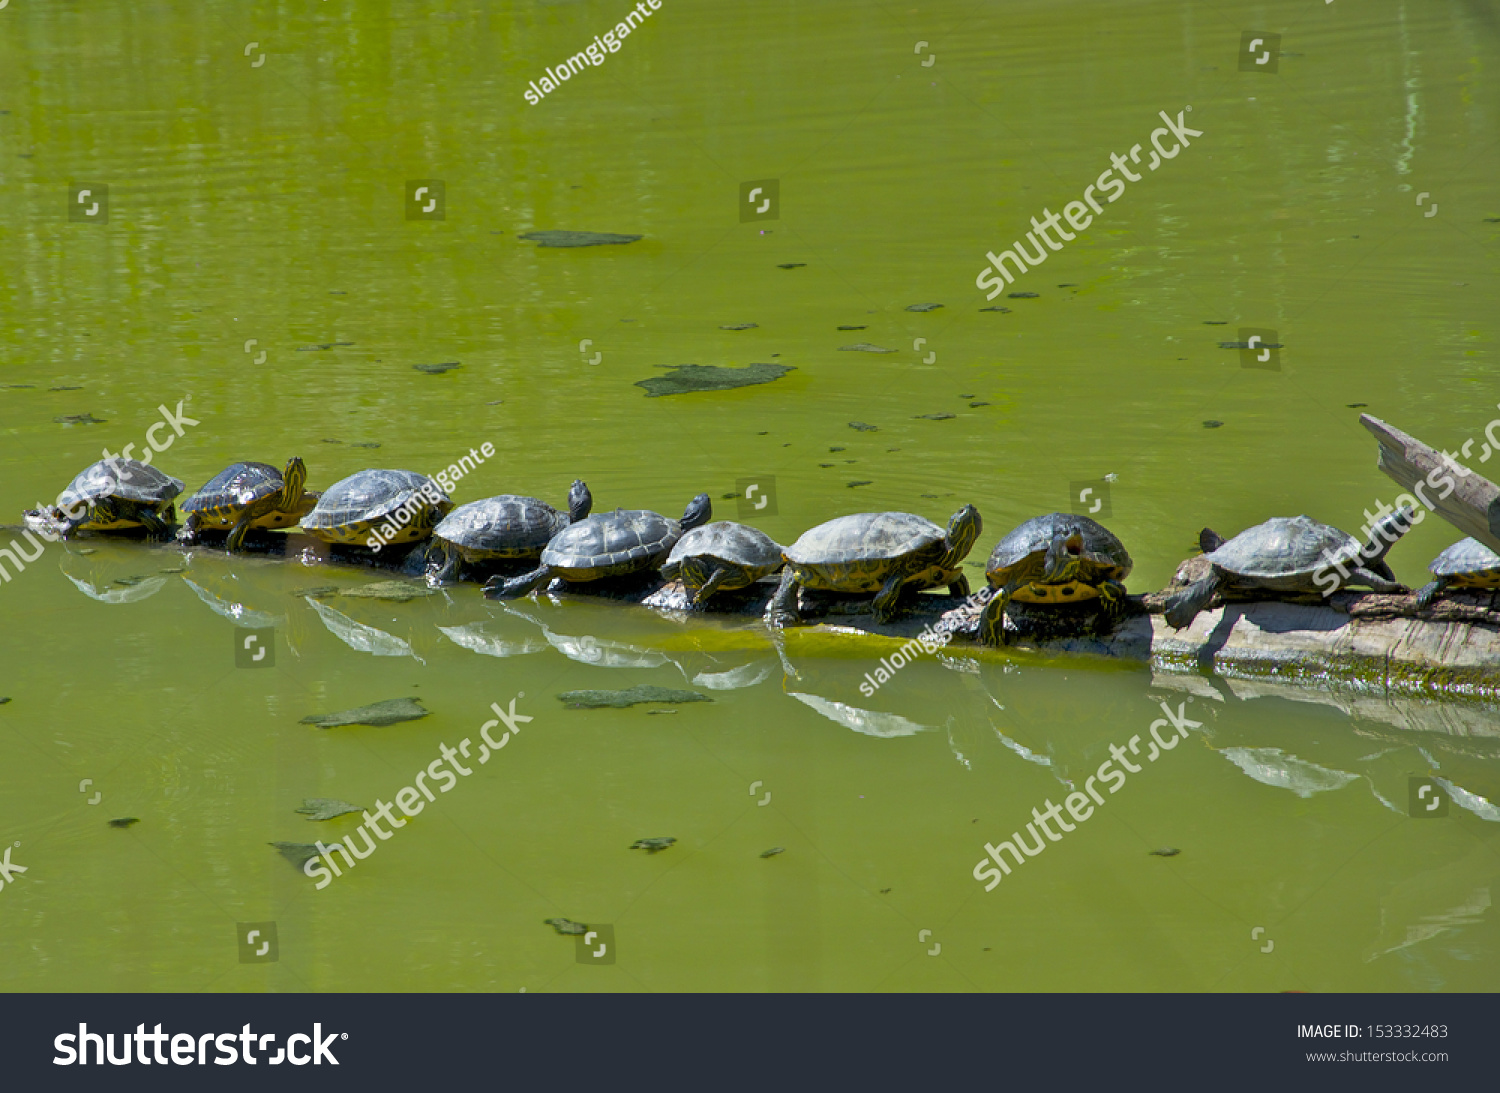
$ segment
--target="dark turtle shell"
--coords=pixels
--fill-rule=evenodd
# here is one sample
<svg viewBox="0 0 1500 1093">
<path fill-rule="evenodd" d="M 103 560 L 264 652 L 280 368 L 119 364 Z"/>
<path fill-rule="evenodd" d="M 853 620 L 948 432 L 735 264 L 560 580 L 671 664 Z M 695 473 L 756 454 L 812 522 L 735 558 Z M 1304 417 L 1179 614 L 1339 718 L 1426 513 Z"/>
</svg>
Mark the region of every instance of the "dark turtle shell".
<svg viewBox="0 0 1500 1093">
<path fill-rule="evenodd" d="M 232 525 L 246 508 L 281 492 L 285 484 L 281 470 L 263 463 L 246 461 L 233 464 L 214 477 L 192 496 L 180 504 L 183 514 L 197 514 L 205 526 Z"/>
<path fill-rule="evenodd" d="M 77 503 L 90 504 L 109 497 L 156 506 L 168 504 L 182 492 L 185 483 L 137 460 L 120 459 L 111 464 L 108 460 L 97 462 L 78 475 L 60 495 L 57 502 L 59 508 L 73 508 Z"/>
<path fill-rule="evenodd" d="M 613 512 L 593 515 L 562 530 L 542 551 L 541 562 L 568 580 L 589 580 L 632 573 L 651 568 L 662 560 L 683 535 L 681 523 L 653 511 L 617 509 Z"/>
<path fill-rule="evenodd" d="M 426 537 L 453 505 L 434 480 L 418 473 L 404 470 L 376 469 L 359 472 L 338 482 L 321 496 L 312 512 L 302 519 L 301 527 L 311 535 L 330 543 L 352 543 L 365 540 L 381 525 L 394 533 L 384 542 L 407 542 Z"/>
<path fill-rule="evenodd" d="M 568 516 L 535 497 L 515 495 L 499 495 L 460 506 L 447 515 L 434 529 L 433 536 L 458 548 L 466 560 L 513 558 L 537 558 L 550 540 L 570 523 Z"/>
<path fill-rule="evenodd" d="M 501 495 L 466 504 L 455 509 L 434 529 L 433 538 L 440 545 L 451 544 L 464 560 L 471 562 L 505 559 L 538 559 L 548 542 L 572 522 L 586 517 L 593 501 L 584 482 L 576 479 L 569 492 L 570 512 L 560 512 L 534 496 Z"/>
<path fill-rule="evenodd" d="M 742 570 L 763 570 L 750 580 L 756 580 L 773 572 L 783 564 L 783 548 L 758 529 L 732 521 L 717 521 L 689 530 L 674 546 L 662 571 L 664 577 L 674 579 L 677 567 L 688 557 L 709 558 Z"/>
<path fill-rule="evenodd" d="M 1082 566 L 1077 577 L 1083 584 L 1095 584 L 1107 580 L 1123 580 L 1132 570 L 1133 562 L 1120 540 L 1104 526 L 1086 516 L 1060 513 L 1053 513 L 1028 520 L 1003 537 L 991 553 L 986 566 L 987 579 L 994 587 L 1002 587 L 1014 579 L 1042 575 L 1047 550 L 1059 532 L 1069 536 L 1076 531 L 1082 538 Z"/>
<path fill-rule="evenodd" d="M 1474 538 L 1466 538 L 1447 548 L 1432 562 L 1429 568 L 1434 575 L 1441 577 L 1489 576 L 1500 572 L 1500 555 Z"/>
<path fill-rule="evenodd" d="M 1260 525 L 1247 529 L 1206 555 L 1213 565 L 1234 575 L 1264 581 L 1311 581 L 1315 572 L 1321 568 L 1351 562 L 1359 555 L 1361 544 L 1346 532 L 1301 515 L 1293 518 L 1273 518 Z"/>
<path fill-rule="evenodd" d="M 734 522 L 718 521 L 688 530 L 673 548 L 661 571 L 666 580 L 681 580 L 696 604 L 701 604 L 717 590 L 730 590 L 748 587 L 757 581 L 778 571 L 784 563 L 783 548 L 758 529 Z"/>
</svg>

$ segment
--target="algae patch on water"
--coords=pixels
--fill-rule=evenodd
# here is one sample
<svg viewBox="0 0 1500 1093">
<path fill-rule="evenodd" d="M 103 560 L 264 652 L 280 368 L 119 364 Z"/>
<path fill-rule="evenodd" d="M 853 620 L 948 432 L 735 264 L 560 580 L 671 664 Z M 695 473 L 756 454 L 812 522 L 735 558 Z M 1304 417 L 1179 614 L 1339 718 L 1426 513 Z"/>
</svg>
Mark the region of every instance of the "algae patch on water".
<svg viewBox="0 0 1500 1093">
<path fill-rule="evenodd" d="M 405 721 L 423 718 L 430 714 L 417 700 L 410 698 L 397 698 L 326 715 L 310 715 L 301 719 L 299 723 L 315 725 L 325 728 L 353 725 L 365 725 L 383 727 Z"/>
<path fill-rule="evenodd" d="M 695 691 L 677 690 L 649 685 L 639 685 L 630 689 L 614 691 L 606 690 L 579 690 L 560 693 L 557 697 L 571 708 L 621 708 L 644 703 L 670 703 L 711 702 L 711 698 Z"/>
<path fill-rule="evenodd" d="M 773 382 L 794 369 L 790 366 L 768 363 L 753 363 L 740 368 L 690 364 L 673 366 L 666 375 L 639 381 L 634 385 L 646 388 L 648 398 L 703 391 L 724 390 Z"/>
<path fill-rule="evenodd" d="M 342 815 L 364 811 L 361 807 L 338 799 L 318 798 L 305 799 L 302 806 L 294 810 L 298 814 L 305 815 L 309 821 L 327 821 Z"/>
<path fill-rule="evenodd" d="M 516 238 L 536 242 L 539 247 L 580 247 L 631 243 L 640 240 L 644 236 L 567 230 L 542 230 L 521 234 Z"/>
</svg>

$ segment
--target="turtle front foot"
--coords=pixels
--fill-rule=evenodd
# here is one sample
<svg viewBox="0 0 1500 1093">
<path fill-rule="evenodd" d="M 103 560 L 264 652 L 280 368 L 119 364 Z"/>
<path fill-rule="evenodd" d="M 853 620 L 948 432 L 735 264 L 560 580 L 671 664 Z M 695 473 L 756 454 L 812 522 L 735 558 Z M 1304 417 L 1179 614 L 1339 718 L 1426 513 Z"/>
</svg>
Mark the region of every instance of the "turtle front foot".
<svg viewBox="0 0 1500 1093">
<path fill-rule="evenodd" d="M 802 620 L 795 613 L 788 611 L 768 611 L 764 617 L 764 622 L 767 627 L 778 630 L 793 626 L 800 625 Z"/>
</svg>

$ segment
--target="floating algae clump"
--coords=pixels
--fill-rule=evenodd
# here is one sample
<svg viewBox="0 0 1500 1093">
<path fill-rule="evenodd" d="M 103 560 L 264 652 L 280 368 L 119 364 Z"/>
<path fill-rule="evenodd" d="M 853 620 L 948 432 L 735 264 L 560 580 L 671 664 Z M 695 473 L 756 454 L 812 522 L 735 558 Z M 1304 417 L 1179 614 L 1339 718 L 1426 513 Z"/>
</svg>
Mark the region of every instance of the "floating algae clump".
<svg viewBox="0 0 1500 1093">
<path fill-rule="evenodd" d="M 543 230 L 521 234 L 517 238 L 536 242 L 539 247 L 579 247 L 618 244 L 627 244 L 642 239 L 642 235 L 631 235 L 563 230 Z"/>
<path fill-rule="evenodd" d="M 680 703 L 713 701 L 707 696 L 694 691 L 677 690 L 647 685 L 639 685 L 630 689 L 617 691 L 601 690 L 580 690 L 561 693 L 557 697 L 572 708 L 621 708 L 643 703 Z"/>
<path fill-rule="evenodd" d="M 368 725 L 381 727 L 428 716 L 430 712 L 421 706 L 417 700 L 409 698 L 397 698 L 326 715 L 310 715 L 301 719 L 300 723 L 316 725 L 323 728 L 351 725 Z"/>
<path fill-rule="evenodd" d="M 769 363 L 753 363 L 740 368 L 690 364 L 674 366 L 666 375 L 639 381 L 634 385 L 646 388 L 648 398 L 703 391 L 724 390 L 773 382 L 795 368 Z"/>
</svg>

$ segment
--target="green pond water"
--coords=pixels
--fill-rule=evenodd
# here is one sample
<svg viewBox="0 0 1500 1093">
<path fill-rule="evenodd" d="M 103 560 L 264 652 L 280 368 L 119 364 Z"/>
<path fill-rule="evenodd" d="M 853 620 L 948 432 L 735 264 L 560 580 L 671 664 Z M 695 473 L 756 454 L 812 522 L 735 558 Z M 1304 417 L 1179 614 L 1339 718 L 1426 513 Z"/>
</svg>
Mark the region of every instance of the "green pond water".
<svg viewBox="0 0 1500 1093">
<path fill-rule="evenodd" d="M 1482 3 L 754 3 L 667 0 L 614 51 L 531 106 L 522 93 L 630 11 L 624 3 L 12 3 L 0 16 L 0 520 L 12 526 L 102 453 L 142 442 L 164 406 L 194 419 L 154 461 L 195 489 L 232 460 L 305 458 L 315 490 L 367 466 L 434 472 L 487 443 L 495 452 L 454 489 L 457 502 L 513 491 L 560 503 L 574 477 L 586 478 L 599 506 L 679 511 L 700 490 L 731 520 L 747 483 L 775 501 L 748 518 L 783 543 L 837 513 L 898 508 L 940 521 L 972 502 L 985 519 L 969 579 L 1004 532 L 1110 476 L 1103 518 L 1134 555 L 1133 592 L 1162 587 L 1206 523 L 1225 533 L 1303 511 L 1356 532 L 1375 503 L 1397 496 L 1352 403 L 1444 448 L 1478 436 L 1495 416 L 1500 26 Z M 789 633 L 790 676 L 760 624 L 712 616 L 687 623 L 608 603 L 484 600 L 472 584 L 402 603 L 308 590 L 358 587 L 385 573 L 92 538 L 57 546 L 0 586 L 0 845 L 24 869 L 0 889 L 0 987 L 11 991 L 1492 990 L 1499 983 L 1500 717 L 1431 703 L 1330 706 L 1315 689 L 1265 689 L 1019 652 L 920 658 L 870 698 L 858 686 L 896 646 L 885 639 Z M 294 811 L 307 798 L 386 801 L 511 702 L 533 721 L 353 868 L 320 890 L 267 843 L 342 839 L 359 817 L 310 822 Z M 991 892 L 972 876 L 977 862 L 1163 715 L 1162 702 L 1200 724 Z M 988 301 L 974 279 L 1046 209 L 1060 212 L 1137 143 L 1143 175 L 1060 250 Z M 652 398 L 634 384 L 684 364 L 794 368 L 768 385 Z M 698 690 L 713 702 L 595 710 L 566 709 L 559 692 L 641 684 Z M 431 716 L 384 727 L 314 728 L 302 717 L 415 696 Z M 1395 548 L 1391 564 L 1410 585 L 1459 533 L 1430 517 Z M 614 964 L 589 964 L 544 918 L 611 928 Z M 1460 791 L 1447 817 L 1411 818 L 1408 779 L 1433 775 Z M 1143 168 L 1160 111 L 1202 132 L 1154 172 Z M 556 228 L 641 235 L 629 244 L 562 249 L 517 238 Z M 239 627 L 274 628 L 274 665 L 236 666 Z M 1281 34 L 1274 71 L 1240 68 L 1245 31 Z M 1279 369 L 1242 367 L 1240 329 L 1273 332 Z M 244 924 L 275 923 L 275 961 L 242 962 Z M 742 183 L 777 182 L 768 218 L 741 220 Z M 628 847 L 658 835 L 678 840 L 659 854 Z"/>
</svg>

